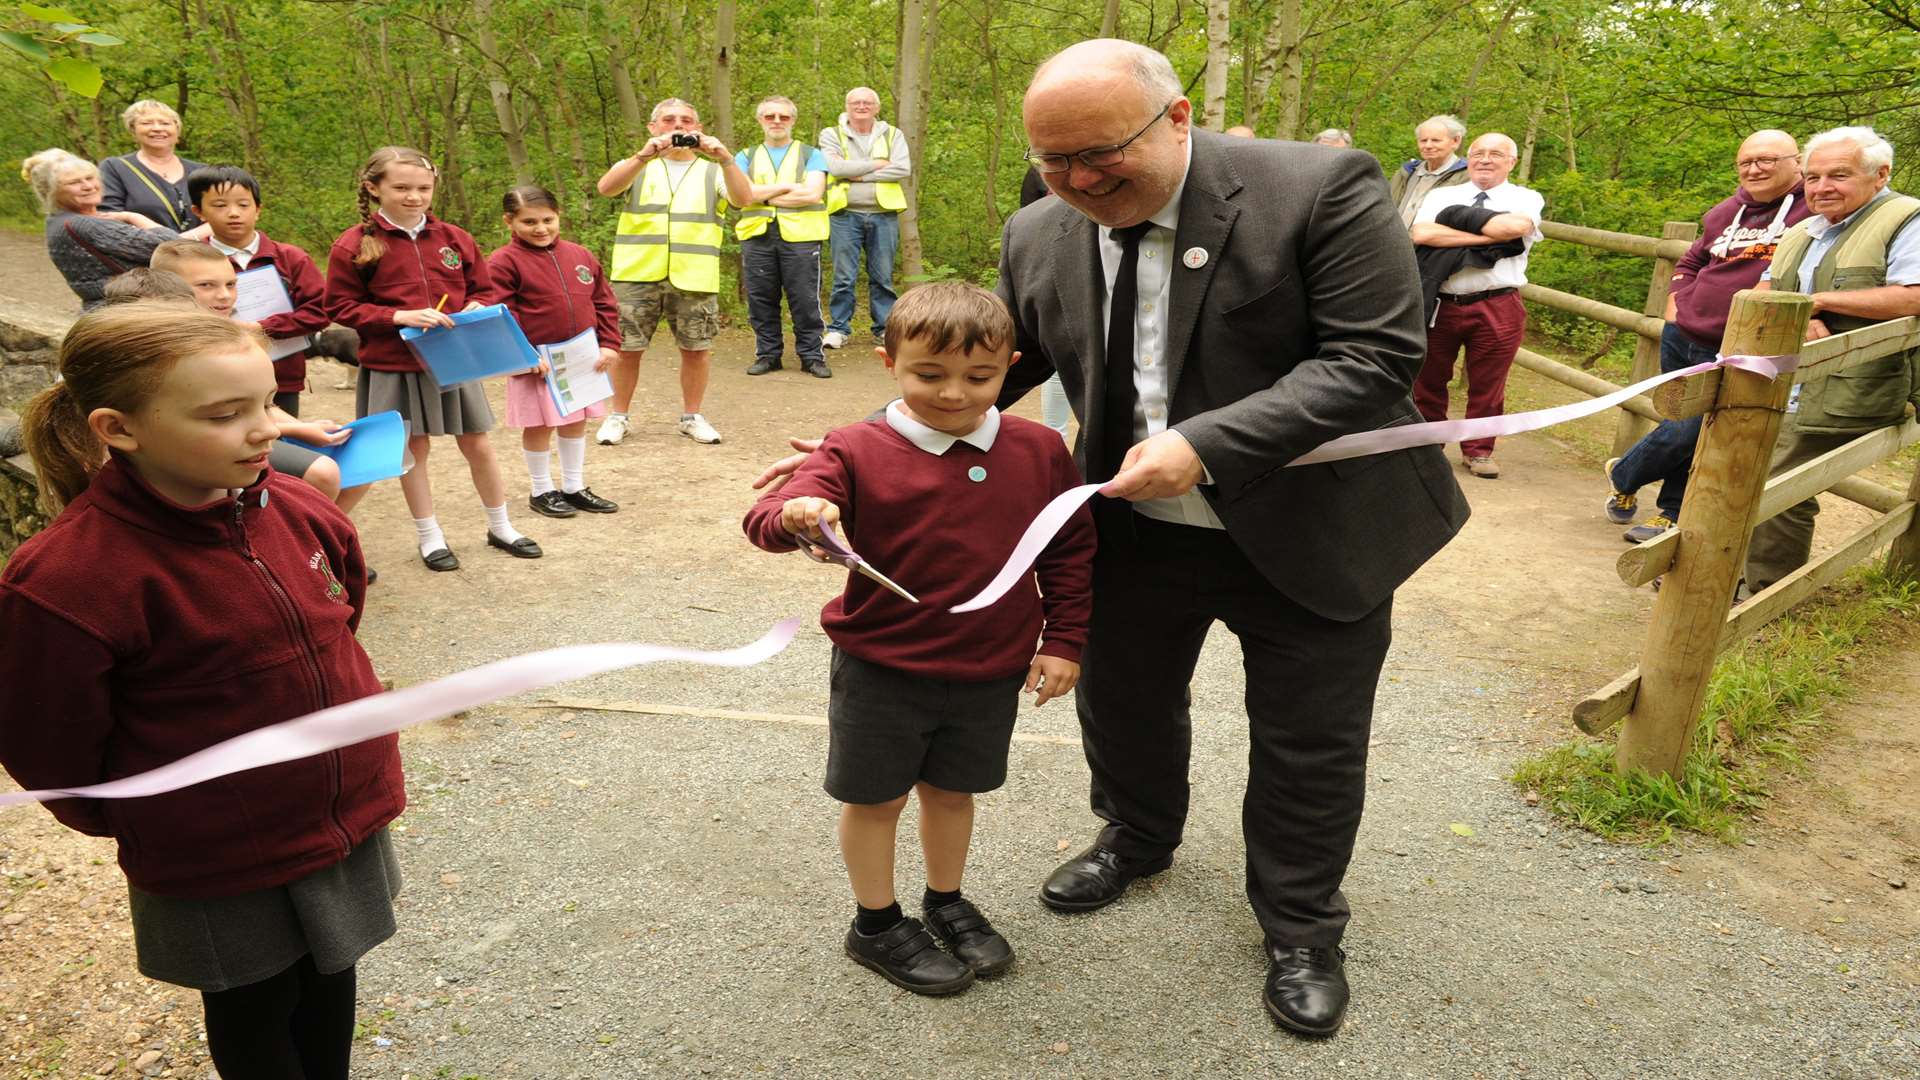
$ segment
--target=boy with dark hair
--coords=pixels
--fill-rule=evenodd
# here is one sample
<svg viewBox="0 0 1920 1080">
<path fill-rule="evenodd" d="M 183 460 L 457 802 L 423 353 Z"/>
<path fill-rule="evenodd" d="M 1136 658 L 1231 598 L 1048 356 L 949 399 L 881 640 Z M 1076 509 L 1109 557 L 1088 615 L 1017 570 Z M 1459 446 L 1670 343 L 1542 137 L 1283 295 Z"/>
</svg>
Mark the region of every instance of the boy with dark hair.
<svg viewBox="0 0 1920 1080">
<path fill-rule="evenodd" d="M 332 323 L 323 305 L 325 284 L 309 254 L 294 244 L 273 241 L 255 227 L 263 204 L 257 180 L 240 167 L 212 166 L 196 170 L 187 177 L 187 192 L 197 215 L 212 229 L 207 243 L 241 271 L 270 265 L 281 278 L 294 310 L 261 319 L 260 328 L 278 344 L 278 339 L 301 338 L 323 331 Z M 306 386 L 306 349 L 299 349 L 273 359 L 277 388 L 275 404 L 292 416 L 299 416 L 299 394 Z"/>
<path fill-rule="evenodd" d="M 1042 425 L 1000 414 L 993 404 L 1014 361 L 1012 317 L 994 294 L 962 282 L 943 282 L 912 289 L 892 309 L 880 355 L 902 391 L 882 416 L 835 430 L 785 486 L 760 498 L 743 523 L 751 542 L 770 552 L 815 549 L 825 529 L 842 522 L 862 554 L 920 598 L 915 603 L 857 574 L 822 611 L 822 625 L 833 644 L 826 791 L 843 804 L 837 833 L 858 907 L 844 946 L 850 957 L 906 990 L 929 995 L 952 993 L 1012 965 L 1014 951 L 960 889 L 973 823 L 974 795 L 1003 785 L 1019 693 L 1037 690 L 1036 705 L 1066 694 L 1077 680 L 1089 619 L 1094 532 L 1089 511 L 1081 507 L 1035 562 L 1038 586 L 1017 587 L 985 610 L 956 616 L 947 609 L 984 589 L 1026 526 L 1052 498 L 1081 481 L 1061 438 Z M 904 916 L 893 887 L 897 819 L 911 793 L 918 793 L 927 875 L 925 922 Z"/>
</svg>

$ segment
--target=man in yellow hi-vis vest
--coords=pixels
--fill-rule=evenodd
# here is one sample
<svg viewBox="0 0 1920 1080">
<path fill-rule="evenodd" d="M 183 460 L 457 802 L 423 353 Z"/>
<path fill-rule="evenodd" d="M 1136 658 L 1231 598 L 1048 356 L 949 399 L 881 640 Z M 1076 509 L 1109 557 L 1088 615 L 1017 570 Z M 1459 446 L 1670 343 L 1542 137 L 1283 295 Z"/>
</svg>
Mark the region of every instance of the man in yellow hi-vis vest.
<svg viewBox="0 0 1920 1080">
<path fill-rule="evenodd" d="M 803 371 L 818 378 L 831 378 L 822 350 L 822 322 L 819 293 L 821 244 L 829 237 L 826 197 L 827 165 L 818 150 L 791 138 L 798 108 L 786 96 L 768 96 L 755 107 L 766 140 L 760 145 L 740 152 L 735 160 L 752 182 L 755 202 L 739 211 L 734 228 L 741 243 L 749 316 L 756 336 L 756 360 L 746 371 L 753 376 L 781 369 L 784 338 L 780 317 L 780 300 L 783 292 L 794 324 L 795 350 Z"/>
<path fill-rule="evenodd" d="M 620 310 L 622 340 L 620 358 L 612 372 L 614 395 L 611 411 L 596 435 L 602 445 L 618 444 L 630 430 L 628 414 L 637 384 L 642 356 L 664 314 L 682 351 L 680 432 L 700 443 L 718 443 L 721 437 L 703 415 L 702 403 L 709 375 L 712 338 L 717 330 L 721 248 L 725 236 L 719 215 L 728 205 L 745 206 L 753 200 L 753 187 L 723 144 L 702 132 L 698 113 L 686 102 L 671 97 L 654 106 L 648 126 L 650 137 L 635 154 L 613 164 L 597 183 L 600 194 L 613 198 L 628 192 L 617 226 L 608 275 Z"/>
<path fill-rule="evenodd" d="M 893 266 L 899 242 L 898 214 L 907 206 L 902 182 L 912 173 L 908 142 L 899 130 L 879 119 L 879 98 L 873 88 L 857 87 L 847 93 L 839 125 L 821 129 L 818 142 L 832 177 L 829 190 L 840 194 L 830 198 L 833 275 L 824 347 L 841 348 L 849 341 L 861 258 L 864 251 L 869 284 L 869 309 L 875 340 L 883 339 L 887 317 L 894 303 Z"/>
</svg>

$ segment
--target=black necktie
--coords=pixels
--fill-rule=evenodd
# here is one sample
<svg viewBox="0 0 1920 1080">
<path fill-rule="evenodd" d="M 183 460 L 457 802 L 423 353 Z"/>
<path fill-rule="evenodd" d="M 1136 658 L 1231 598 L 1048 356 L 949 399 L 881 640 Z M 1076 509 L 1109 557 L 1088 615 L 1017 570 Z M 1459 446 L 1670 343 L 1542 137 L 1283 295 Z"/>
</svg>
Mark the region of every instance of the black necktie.
<svg viewBox="0 0 1920 1080">
<path fill-rule="evenodd" d="M 1486 192 L 1483 191 L 1475 194 L 1472 205 L 1476 208 L 1484 208 L 1488 197 Z"/>
<path fill-rule="evenodd" d="M 1105 345 L 1105 386 L 1102 422 L 1103 438 L 1098 462 L 1090 462 L 1090 475 L 1100 481 L 1111 480 L 1134 441 L 1134 415 L 1137 397 L 1134 381 L 1135 324 L 1138 297 L 1137 281 L 1139 241 L 1153 225 L 1148 220 L 1132 226 L 1113 229 L 1110 235 L 1121 244 L 1122 255 L 1111 292 L 1110 313 Z"/>
</svg>

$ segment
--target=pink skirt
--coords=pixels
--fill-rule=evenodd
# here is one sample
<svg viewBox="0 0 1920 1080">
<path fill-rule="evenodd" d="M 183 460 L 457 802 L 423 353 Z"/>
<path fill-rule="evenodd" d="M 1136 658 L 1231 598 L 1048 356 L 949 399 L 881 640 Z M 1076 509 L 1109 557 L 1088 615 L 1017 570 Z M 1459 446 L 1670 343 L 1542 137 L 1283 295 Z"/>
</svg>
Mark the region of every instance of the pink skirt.
<svg viewBox="0 0 1920 1080">
<path fill-rule="evenodd" d="M 605 416 L 609 411 L 606 401 L 595 403 L 566 416 L 559 414 L 547 387 L 544 376 L 532 374 L 517 374 L 508 377 L 506 393 L 506 424 L 513 428 L 559 427 L 586 419 Z"/>
</svg>

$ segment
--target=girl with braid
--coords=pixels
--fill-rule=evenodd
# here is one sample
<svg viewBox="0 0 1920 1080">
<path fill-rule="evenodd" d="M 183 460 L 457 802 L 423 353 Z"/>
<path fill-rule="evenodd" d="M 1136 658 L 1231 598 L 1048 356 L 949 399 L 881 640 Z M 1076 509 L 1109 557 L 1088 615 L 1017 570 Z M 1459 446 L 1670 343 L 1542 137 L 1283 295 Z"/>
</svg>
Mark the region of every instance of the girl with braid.
<svg viewBox="0 0 1920 1080">
<path fill-rule="evenodd" d="M 446 312 L 479 308 L 493 283 L 472 236 L 428 212 L 438 173 L 420 151 L 392 145 L 375 151 L 356 176 L 361 223 L 345 231 L 331 247 L 324 304 L 332 319 L 356 330 L 361 337 L 356 416 L 397 409 L 405 422 L 414 466 L 399 481 L 415 526 L 421 558 L 431 571 L 452 571 L 459 567 L 435 515 L 427 465 L 431 436 L 451 435 L 465 458 L 487 517 L 486 543 L 519 558 L 540 558 L 540 547 L 509 524 L 503 475 L 486 435 L 495 419 L 477 382 L 443 390 L 402 341 L 400 327 L 430 328 L 453 325 Z"/>
</svg>

